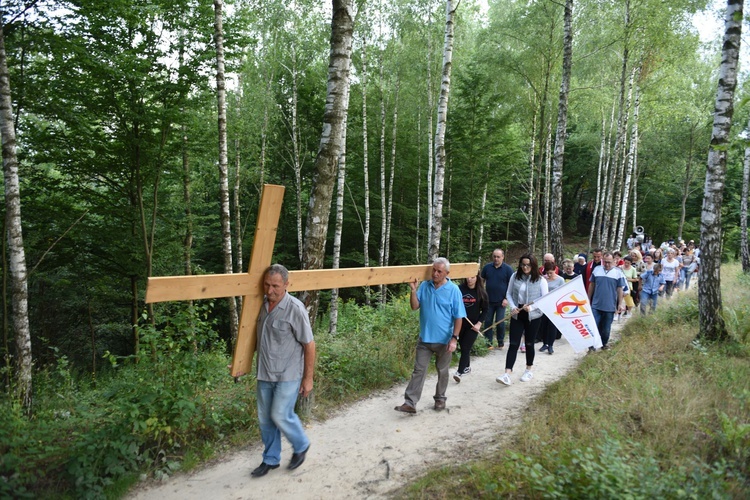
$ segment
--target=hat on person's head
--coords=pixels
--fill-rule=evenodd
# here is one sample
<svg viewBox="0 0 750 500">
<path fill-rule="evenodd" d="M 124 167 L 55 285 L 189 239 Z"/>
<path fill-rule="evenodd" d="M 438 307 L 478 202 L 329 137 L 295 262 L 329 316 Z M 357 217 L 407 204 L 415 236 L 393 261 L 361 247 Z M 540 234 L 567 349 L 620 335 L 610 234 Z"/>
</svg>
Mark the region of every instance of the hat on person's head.
<svg viewBox="0 0 750 500">
<path fill-rule="evenodd" d="M 579 253 L 577 257 L 580 259 L 581 258 L 586 259 L 586 254 L 582 253 Z"/>
</svg>

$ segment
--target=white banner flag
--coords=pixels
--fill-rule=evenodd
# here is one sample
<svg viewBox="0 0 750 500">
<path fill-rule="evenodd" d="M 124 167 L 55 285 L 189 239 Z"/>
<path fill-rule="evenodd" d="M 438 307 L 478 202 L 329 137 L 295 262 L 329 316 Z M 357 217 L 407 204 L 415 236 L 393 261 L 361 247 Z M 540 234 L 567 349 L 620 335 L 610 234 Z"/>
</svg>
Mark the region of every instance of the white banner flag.
<svg viewBox="0 0 750 500">
<path fill-rule="evenodd" d="M 579 276 L 562 286 L 536 300 L 533 305 L 541 310 L 557 328 L 568 341 L 576 352 L 584 351 L 591 346 L 598 348 L 602 347 L 602 342 L 583 283 L 583 277 Z"/>
</svg>

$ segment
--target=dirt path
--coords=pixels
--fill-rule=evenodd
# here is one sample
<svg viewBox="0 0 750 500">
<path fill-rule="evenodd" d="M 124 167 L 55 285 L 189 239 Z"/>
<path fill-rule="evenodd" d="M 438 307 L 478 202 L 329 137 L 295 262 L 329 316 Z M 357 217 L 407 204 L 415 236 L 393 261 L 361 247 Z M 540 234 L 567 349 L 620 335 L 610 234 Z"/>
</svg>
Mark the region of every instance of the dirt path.
<svg viewBox="0 0 750 500">
<path fill-rule="evenodd" d="M 305 463 L 294 472 L 285 468 L 291 454 L 288 443 L 284 441 L 281 467 L 258 479 L 251 478 L 249 472 L 261 462 L 262 445 L 258 444 L 245 451 L 233 453 L 207 467 L 188 474 L 180 474 L 160 484 L 144 484 L 129 494 L 131 499 L 218 499 L 286 498 L 305 499 L 384 498 L 392 491 L 407 484 L 409 480 L 436 466 L 479 457 L 503 445 L 521 420 L 530 403 L 548 384 L 557 380 L 572 369 L 586 354 L 575 354 L 565 339 L 556 342 L 554 355 L 536 352 L 534 379 L 526 384 L 519 381 L 525 359 L 520 352 L 511 386 L 507 387 L 494 381 L 504 366 L 506 350 L 492 352 L 485 357 L 472 359 L 472 372 L 458 385 L 451 379 L 447 394 L 447 411 L 435 412 L 432 407 L 436 375 L 428 378 L 416 415 L 405 415 L 392 409 L 403 402 L 405 382 L 344 409 L 324 422 L 312 422 L 306 427 L 312 445 Z M 615 339 L 622 323 L 613 323 L 613 335 Z"/>
</svg>

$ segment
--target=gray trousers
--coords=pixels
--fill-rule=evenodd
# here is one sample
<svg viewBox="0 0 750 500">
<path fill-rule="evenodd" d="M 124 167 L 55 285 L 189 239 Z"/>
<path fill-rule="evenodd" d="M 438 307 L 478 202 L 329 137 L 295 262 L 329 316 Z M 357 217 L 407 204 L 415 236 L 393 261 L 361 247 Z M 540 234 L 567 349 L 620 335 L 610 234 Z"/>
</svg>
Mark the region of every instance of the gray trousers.
<svg viewBox="0 0 750 500">
<path fill-rule="evenodd" d="M 416 408 L 416 406 L 420 399 L 427 374 L 429 363 L 434 352 L 436 356 L 436 367 L 438 375 L 438 381 L 436 387 L 435 400 L 447 400 L 445 394 L 449 379 L 449 370 L 452 354 L 448 352 L 446 344 L 432 343 L 425 343 L 419 340 L 416 349 L 415 364 L 411 379 L 405 391 L 405 402 Z"/>
</svg>

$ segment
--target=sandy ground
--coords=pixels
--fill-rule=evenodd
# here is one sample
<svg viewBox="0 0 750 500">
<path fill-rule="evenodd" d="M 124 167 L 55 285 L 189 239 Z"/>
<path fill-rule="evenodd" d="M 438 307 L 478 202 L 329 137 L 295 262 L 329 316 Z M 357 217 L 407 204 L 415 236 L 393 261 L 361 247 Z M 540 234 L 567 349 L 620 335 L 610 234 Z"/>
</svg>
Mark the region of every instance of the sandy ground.
<svg viewBox="0 0 750 500">
<path fill-rule="evenodd" d="M 229 454 L 202 469 L 186 474 L 179 474 L 160 483 L 143 483 L 128 495 L 132 499 L 250 499 L 261 498 L 292 499 L 385 498 L 394 491 L 433 467 L 481 457 L 504 445 L 513 434 L 533 399 L 543 392 L 546 386 L 573 369 L 587 353 L 575 354 L 565 339 L 556 341 L 554 355 L 536 352 L 534 378 L 529 382 L 520 382 L 525 356 L 519 352 L 511 387 L 500 384 L 494 380 L 503 370 L 507 350 L 495 350 L 485 357 L 472 359 L 472 372 L 458 384 L 451 379 L 447 392 L 447 410 L 440 412 L 434 411 L 432 395 L 437 381 L 435 374 L 428 378 L 415 416 L 394 411 L 394 407 L 401 404 L 406 383 L 402 383 L 350 406 L 323 422 L 312 421 L 305 427 L 312 444 L 305 463 L 293 472 L 285 469 L 292 450 L 284 440 L 281 466 L 261 478 L 250 478 L 250 471 L 261 463 L 262 444 L 258 443 L 247 450 Z M 613 324 L 613 341 L 616 337 L 622 321 Z"/>
</svg>

